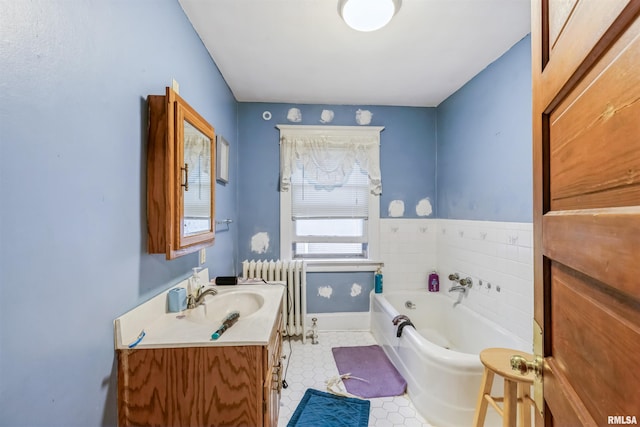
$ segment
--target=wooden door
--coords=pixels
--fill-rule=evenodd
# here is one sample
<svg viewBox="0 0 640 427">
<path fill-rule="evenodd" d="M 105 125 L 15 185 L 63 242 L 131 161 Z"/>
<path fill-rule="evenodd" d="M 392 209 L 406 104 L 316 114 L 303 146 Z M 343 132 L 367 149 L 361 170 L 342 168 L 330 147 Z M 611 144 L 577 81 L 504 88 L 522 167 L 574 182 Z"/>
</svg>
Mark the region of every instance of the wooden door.
<svg viewBox="0 0 640 427">
<path fill-rule="evenodd" d="M 640 0 L 534 0 L 532 6 L 534 190 L 534 231 L 535 321 L 542 328 L 544 409 L 544 424 L 560 426 L 596 426 L 640 423 L 640 19 Z"/>
</svg>

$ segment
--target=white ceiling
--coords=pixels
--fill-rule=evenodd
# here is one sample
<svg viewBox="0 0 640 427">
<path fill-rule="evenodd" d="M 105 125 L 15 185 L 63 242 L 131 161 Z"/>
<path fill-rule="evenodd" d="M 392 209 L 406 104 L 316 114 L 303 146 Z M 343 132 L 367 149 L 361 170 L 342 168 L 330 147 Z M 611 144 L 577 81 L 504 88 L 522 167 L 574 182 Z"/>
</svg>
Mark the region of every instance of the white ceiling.
<svg viewBox="0 0 640 427">
<path fill-rule="evenodd" d="M 388 26 L 374 32 L 364 33 L 348 28 L 338 14 L 337 0 L 179 0 L 180 4 L 210 53 L 238 101 L 322 104 L 436 106 L 458 89 L 530 32 L 530 0 L 403 0 L 401 8 Z"/>
</svg>

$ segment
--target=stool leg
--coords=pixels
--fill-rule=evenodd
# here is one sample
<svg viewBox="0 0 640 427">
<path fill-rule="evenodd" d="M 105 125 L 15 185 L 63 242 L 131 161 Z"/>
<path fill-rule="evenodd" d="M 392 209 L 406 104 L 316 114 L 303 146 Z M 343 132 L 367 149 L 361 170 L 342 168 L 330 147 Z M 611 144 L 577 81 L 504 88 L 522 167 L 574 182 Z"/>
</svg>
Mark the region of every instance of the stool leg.
<svg viewBox="0 0 640 427">
<path fill-rule="evenodd" d="M 504 395 L 503 418 L 503 427 L 512 427 L 516 426 L 517 390 L 517 382 L 515 382 L 505 378 L 504 383 Z"/>
<path fill-rule="evenodd" d="M 494 377 L 494 373 L 485 367 L 477 401 L 476 410 L 473 423 L 473 427 L 483 427 L 485 419 L 487 410 L 488 402 L 485 398 L 485 395 L 490 394 L 493 382 Z"/>
<path fill-rule="evenodd" d="M 530 385 L 525 383 L 518 383 L 518 396 L 519 418 L 519 425 L 522 427 L 531 427 L 531 417 L 530 390 Z"/>
</svg>

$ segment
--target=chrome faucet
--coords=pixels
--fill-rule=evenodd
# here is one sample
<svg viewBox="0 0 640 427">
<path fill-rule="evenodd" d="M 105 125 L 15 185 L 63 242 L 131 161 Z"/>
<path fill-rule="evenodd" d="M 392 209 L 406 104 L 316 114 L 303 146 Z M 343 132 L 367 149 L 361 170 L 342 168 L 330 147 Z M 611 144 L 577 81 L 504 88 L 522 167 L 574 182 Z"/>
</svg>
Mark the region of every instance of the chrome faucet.
<svg viewBox="0 0 640 427">
<path fill-rule="evenodd" d="M 472 286 L 474 281 L 469 277 L 464 278 L 460 278 L 458 274 L 457 273 L 449 275 L 450 280 L 459 283 L 453 286 L 449 289 L 449 292 L 458 292 L 460 293 L 457 300 L 452 307 L 456 307 L 459 303 L 460 304 L 463 297 Z"/>
<path fill-rule="evenodd" d="M 459 277 L 458 273 L 454 273 L 449 275 L 449 280 L 459 284 L 452 286 L 449 290 L 449 292 L 459 292 L 466 293 L 468 289 L 472 287 L 473 281 L 470 277 L 462 278 Z"/>
<path fill-rule="evenodd" d="M 187 299 L 187 308 L 192 309 L 196 307 L 203 302 L 205 295 L 215 295 L 218 293 L 217 289 L 211 287 L 203 291 L 204 287 L 205 286 L 201 286 L 197 291 L 196 295 L 189 295 Z"/>
</svg>

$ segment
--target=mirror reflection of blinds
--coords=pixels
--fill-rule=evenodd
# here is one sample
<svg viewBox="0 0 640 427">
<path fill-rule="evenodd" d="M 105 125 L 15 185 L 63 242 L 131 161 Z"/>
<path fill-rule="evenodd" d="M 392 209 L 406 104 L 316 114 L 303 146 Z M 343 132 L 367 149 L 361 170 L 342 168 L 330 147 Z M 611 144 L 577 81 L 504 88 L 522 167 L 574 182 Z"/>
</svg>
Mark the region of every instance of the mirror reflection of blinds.
<svg viewBox="0 0 640 427">
<path fill-rule="evenodd" d="M 327 185 L 317 184 L 304 175 L 304 169 L 298 169 L 291 175 L 292 219 L 322 219 L 355 218 L 368 219 L 369 185 L 367 173 L 356 164 L 345 183 L 336 185 L 331 184 Z"/>
<path fill-rule="evenodd" d="M 206 218 L 210 216 L 210 196 L 211 192 L 210 179 L 205 163 L 208 159 L 204 159 L 202 155 L 192 158 L 192 162 L 189 166 L 189 174 L 188 178 L 189 184 L 189 191 L 184 191 L 184 207 L 185 217 L 190 218 Z"/>
</svg>

